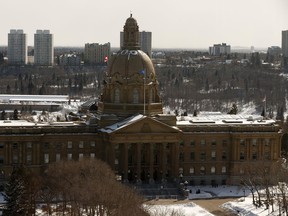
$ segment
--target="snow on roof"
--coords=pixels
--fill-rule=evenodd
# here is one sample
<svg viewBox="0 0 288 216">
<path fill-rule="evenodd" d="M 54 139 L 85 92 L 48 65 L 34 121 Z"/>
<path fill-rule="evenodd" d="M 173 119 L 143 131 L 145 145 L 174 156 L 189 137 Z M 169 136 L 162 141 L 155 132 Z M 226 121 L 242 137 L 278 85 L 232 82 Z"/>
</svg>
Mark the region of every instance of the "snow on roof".
<svg viewBox="0 0 288 216">
<path fill-rule="evenodd" d="M 0 120 L 0 127 L 24 127 L 33 126 L 37 125 L 33 122 L 29 122 L 25 120 Z M 46 125 L 50 125 L 46 123 L 40 123 L 42 124 L 37 124 L 42 126 Z"/>
<path fill-rule="evenodd" d="M 121 121 L 109 126 L 105 126 L 107 127 L 101 129 L 100 131 L 102 132 L 111 133 L 116 130 L 126 126 L 139 120 L 139 119 L 146 118 L 146 117 L 141 114 L 138 114 L 134 115 L 130 117 L 125 119 L 126 120 Z"/>
<path fill-rule="evenodd" d="M 4 102 L 19 101 L 32 101 L 53 102 L 65 102 L 69 101 L 69 96 L 67 95 L 22 95 L 4 94 L 0 94 L 0 101 Z"/>
<path fill-rule="evenodd" d="M 224 114 L 217 112 L 215 113 L 211 112 L 207 112 L 209 113 L 203 112 L 205 113 L 200 113 L 196 116 L 185 116 L 177 117 L 177 126 L 192 125 L 223 125 L 232 125 L 230 124 L 239 125 L 270 125 L 275 123 L 275 121 L 271 119 L 264 119 L 263 116 L 255 115 L 243 115 L 237 114 L 239 115 Z"/>
</svg>

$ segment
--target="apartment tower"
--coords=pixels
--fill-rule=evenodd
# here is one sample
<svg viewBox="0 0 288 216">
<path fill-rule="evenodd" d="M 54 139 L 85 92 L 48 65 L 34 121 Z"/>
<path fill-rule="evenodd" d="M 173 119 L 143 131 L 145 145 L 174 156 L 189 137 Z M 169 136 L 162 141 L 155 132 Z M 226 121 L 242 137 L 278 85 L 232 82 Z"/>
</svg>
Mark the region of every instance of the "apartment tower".
<svg viewBox="0 0 288 216">
<path fill-rule="evenodd" d="M 53 39 L 53 35 L 52 33 L 51 35 L 49 30 L 38 30 L 37 30 L 35 35 L 34 33 L 34 63 L 35 65 L 52 66 L 54 63 L 54 54 Z"/>
<path fill-rule="evenodd" d="M 282 31 L 282 52 L 283 56 L 288 57 L 288 30 L 284 30 L 286 31 Z"/>
<path fill-rule="evenodd" d="M 26 34 L 24 34 L 23 30 L 18 30 L 12 29 L 11 29 L 9 34 L 8 32 L 8 63 L 12 65 L 25 65 L 27 62 L 27 39 Z"/>
<path fill-rule="evenodd" d="M 110 55 L 110 44 L 109 42 L 104 44 L 92 43 L 86 43 L 85 45 L 84 56 L 84 60 L 86 64 L 89 64 L 102 65 L 107 63 L 109 55 Z"/>
</svg>

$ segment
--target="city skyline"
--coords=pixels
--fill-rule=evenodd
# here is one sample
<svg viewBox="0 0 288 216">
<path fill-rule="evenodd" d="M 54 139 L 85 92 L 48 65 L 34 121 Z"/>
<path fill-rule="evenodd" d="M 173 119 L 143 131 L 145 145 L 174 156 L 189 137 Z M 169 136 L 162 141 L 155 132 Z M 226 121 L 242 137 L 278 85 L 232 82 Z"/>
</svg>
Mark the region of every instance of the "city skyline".
<svg viewBox="0 0 288 216">
<path fill-rule="evenodd" d="M 11 29 L 22 29 L 27 35 L 27 42 L 29 46 L 33 45 L 33 34 L 38 29 L 48 29 L 54 36 L 54 46 L 79 46 L 84 47 L 85 43 L 111 43 L 111 47 L 120 47 L 119 32 L 123 30 L 123 21 L 132 13 L 140 27 L 139 31 L 151 31 L 153 35 L 152 42 L 152 48 L 203 48 L 207 49 L 211 44 L 226 43 L 233 47 L 238 46 L 261 48 L 272 46 L 281 46 L 281 32 L 288 29 L 288 15 L 286 11 L 288 7 L 288 0 L 271 0 L 237 1 L 221 0 L 217 1 L 209 0 L 198 1 L 194 0 L 168 1 L 155 1 L 149 0 L 137 3 L 131 0 L 120 1 L 112 0 L 106 3 L 89 0 L 79 3 L 73 0 L 39 2 L 34 0 L 21 1 L 11 0 L 5 2 L 1 16 L 3 21 L 0 25 L 0 45 L 6 46 L 8 42 L 8 34 Z"/>
</svg>

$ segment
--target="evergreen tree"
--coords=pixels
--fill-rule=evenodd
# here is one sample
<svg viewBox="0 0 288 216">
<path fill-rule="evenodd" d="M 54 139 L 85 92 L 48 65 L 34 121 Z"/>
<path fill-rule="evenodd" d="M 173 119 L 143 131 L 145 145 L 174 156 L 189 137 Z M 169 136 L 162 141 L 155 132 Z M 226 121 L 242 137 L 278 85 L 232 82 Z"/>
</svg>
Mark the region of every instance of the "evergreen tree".
<svg viewBox="0 0 288 216">
<path fill-rule="evenodd" d="M 3 215 L 6 216 L 23 216 L 28 215 L 28 214 L 25 207 L 26 206 L 26 202 L 25 183 L 25 174 L 24 167 L 20 166 L 22 167 L 14 167 L 14 168 L 11 175 L 9 180 L 5 186 L 3 195 L 6 202 L 6 208 Z"/>
</svg>

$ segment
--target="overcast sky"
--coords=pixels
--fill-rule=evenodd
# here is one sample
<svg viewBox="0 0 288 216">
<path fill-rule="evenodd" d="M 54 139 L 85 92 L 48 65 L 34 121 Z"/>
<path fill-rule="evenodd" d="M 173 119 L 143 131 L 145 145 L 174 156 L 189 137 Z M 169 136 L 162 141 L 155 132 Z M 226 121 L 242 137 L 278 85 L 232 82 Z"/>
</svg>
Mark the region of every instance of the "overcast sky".
<svg viewBox="0 0 288 216">
<path fill-rule="evenodd" d="M 152 48 L 207 48 L 216 43 L 226 42 L 233 47 L 240 46 L 263 48 L 275 45 L 281 47 L 281 30 L 288 30 L 288 0 L 164 0 L 84 0 L 80 1 L 72 0 L 3 0 L 1 4 L 0 45 L 8 45 L 7 39 L 10 29 L 23 29 L 28 38 L 28 45 L 34 45 L 34 34 L 37 29 L 48 29 L 54 36 L 54 46 L 82 46 L 86 43 L 102 43 L 110 42 L 112 47 L 119 47 L 120 35 L 126 20 L 130 15 L 131 11 L 139 26 L 140 31 L 152 31 Z"/>
</svg>

